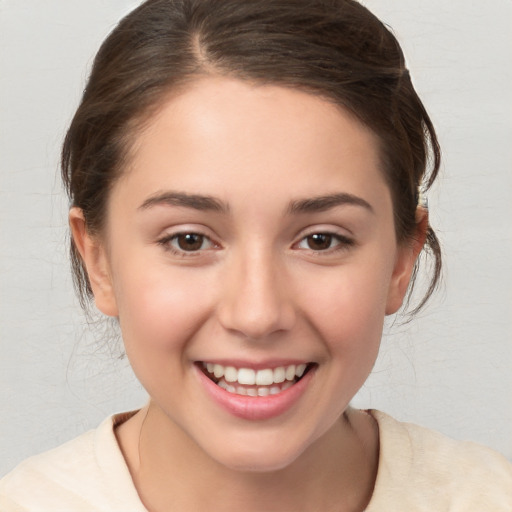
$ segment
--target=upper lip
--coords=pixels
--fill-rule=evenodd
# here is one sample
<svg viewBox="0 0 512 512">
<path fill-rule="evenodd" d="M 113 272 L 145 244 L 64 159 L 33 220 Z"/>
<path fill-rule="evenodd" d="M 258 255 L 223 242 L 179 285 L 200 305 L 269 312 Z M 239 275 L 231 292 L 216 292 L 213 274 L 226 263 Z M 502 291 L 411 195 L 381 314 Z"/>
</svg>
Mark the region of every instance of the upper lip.
<svg viewBox="0 0 512 512">
<path fill-rule="evenodd" d="M 234 367 L 238 369 L 243 368 L 247 368 L 256 370 L 263 369 L 274 369 L 280 367 L 284 367 L 292 365 L 309 364 L 314 362 L 303 359 L 276 359 L 261 361 L 251 361 L 239 359 L 217 359 L 213 358 L 209 359 L 199 360 L 195 363 L 207 363 L 218 364 L 225 367 L 230 366 Z"/>
</svg>

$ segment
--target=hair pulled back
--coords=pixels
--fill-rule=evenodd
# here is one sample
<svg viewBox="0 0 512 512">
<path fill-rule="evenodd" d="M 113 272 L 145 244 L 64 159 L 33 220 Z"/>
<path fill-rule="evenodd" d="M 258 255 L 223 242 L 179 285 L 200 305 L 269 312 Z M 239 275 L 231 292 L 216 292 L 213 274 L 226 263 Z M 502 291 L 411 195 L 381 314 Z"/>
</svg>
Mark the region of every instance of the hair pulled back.
<svg viewBox="0 0 512 512">
<path fill-rule="evenodd" d="M 263 84 L 272 84 L 296 88 L 321 96 L 346 109 L 377 135 L 380 145 L 382 171 L 392 194 L 396 235 L 398 243 L 406 243 L 415 233 L 415 219 L 419 188 L 428 189 L 436 178 L 440 163 L 440 150 L 432 123 L 413 87 L 400 46 L 391 32 L 363 6 L 352 0 L 147 0 L 123 19 L 106 39 L 97 55 L 82 99 L 65 138 L 62 153 L 62 176 L 72 205 L 82 209 L 89 234 L 101 235 L 109 193 L 129 157 L 131 144 L 141 126 L 169 95 L 201 76 L 222 75 Z M 75 245 L 71 240 L 71 256 L 75 284 L 82 304 L 85 308 L 92 294 L 87 274 Z M 440 248 L 433 230 L 429 226 L 425 249 L 435 257 L 429 288 L 416 310 L 423 306 L 437 285 L 440 275 L 441 261 Z"/>
</svg>

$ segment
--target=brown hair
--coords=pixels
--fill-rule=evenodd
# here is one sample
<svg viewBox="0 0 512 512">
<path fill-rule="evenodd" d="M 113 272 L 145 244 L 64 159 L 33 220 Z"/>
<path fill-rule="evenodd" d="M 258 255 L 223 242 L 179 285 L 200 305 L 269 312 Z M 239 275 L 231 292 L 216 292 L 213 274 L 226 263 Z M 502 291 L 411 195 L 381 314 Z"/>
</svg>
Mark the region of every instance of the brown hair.
<svg viewBox="0 0 512 512">
<path fill-rule="evenodd" d="M 62 152 L 62 176 L 72 204 L 82 209 L 89 233 L 101 233 L 110 189 L 123 169 L 132 141 L 140 126 L 171 92 L 202 75 L 217 74 L 260 83 L 268 83 L 297 88 L 323 97 L 348 110 L 375 133 L 380 141 L 383 173 L 392 193 L 397 241 L 405 242 L 414 236 L 419 187 L 427 190 L 436 178 L 440 163 L 440 150 L 432 123 L 412 84 L 400 46 L 391 32 L 363 6 L 352 0 L 147 0 L 123 19 L 103 43 L 97 55 L 82 99 L 65 139 Z M 75 245 L 71 241 L 71 255 L 75 284 L 84 308 L 92 295 L 90 283 Z M 416 310 L 424 305 L 439 281 L 441 265 L 440 247 L 433 231 L 429 226 L 425 248 L 435 258 L 429 287 Z"/>
</svg>

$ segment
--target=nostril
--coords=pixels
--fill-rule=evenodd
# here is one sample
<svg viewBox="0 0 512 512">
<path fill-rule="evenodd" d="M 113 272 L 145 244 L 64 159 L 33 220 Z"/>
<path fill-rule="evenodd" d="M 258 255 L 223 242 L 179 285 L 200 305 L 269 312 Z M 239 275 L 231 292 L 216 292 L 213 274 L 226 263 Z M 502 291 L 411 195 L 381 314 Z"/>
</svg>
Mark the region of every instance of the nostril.
<svg viewBox="0 0 512 512">
<path fill-rule="evenodd" d="M 234 261 L 229 275 L 223 285 L 217 312 L 221 325 L 227 330 L 240 332 L 247 338 L 253 340 L 260 340 L 277 331 L 291 330 L 295 322 L 295 311 L 292 300 L 288 293 L 285 283 L 280 283 L 280 279 L 279 263 L 275 261 L 267 254 L 257 250 L 249 254 L 243 254 L 238 260 Z"/>
<path fill-rule="evenodd" d="M 256 301 L 244 300 L 241 298 L 229 307 L 224 306 L 219 312 L 220 323 L 226 330 L 239 332 L 244 335 L 247 339 L 257 341 L 265 338 L 274 333 L 281 331 L 288 331 L 292 329 L 295 323 L 295 313 L 291 305 L 280 303 L 262 305 L 255 304 Z"/>
</svg>

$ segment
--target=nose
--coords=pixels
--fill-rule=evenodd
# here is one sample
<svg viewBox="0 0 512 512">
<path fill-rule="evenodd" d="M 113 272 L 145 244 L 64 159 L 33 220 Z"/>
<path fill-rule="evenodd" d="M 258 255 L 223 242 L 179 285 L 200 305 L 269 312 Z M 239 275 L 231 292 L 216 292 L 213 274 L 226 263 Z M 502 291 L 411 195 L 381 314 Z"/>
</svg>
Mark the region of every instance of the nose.
<svg viewBox="0 0 512 512">
<path fill-rule="evenodd" d="M 290 284 L 280 266 L 269 255 L 254 254 L 244 257 L 234 258 L 229 263 L 227 279 L 222 284 L 222 298 L 218 307 L 218 314 L 220 322 L 225 329 L 238 332 L 246 338 L 253 340 L 261 340 L 277 332 L 289 331 L 295 323 L 296 315 L 291 296 Z"/>
</svg>

